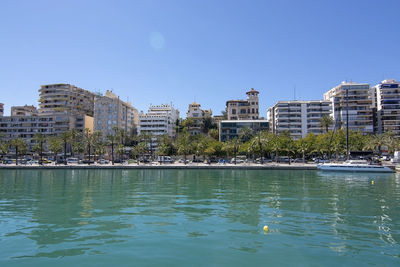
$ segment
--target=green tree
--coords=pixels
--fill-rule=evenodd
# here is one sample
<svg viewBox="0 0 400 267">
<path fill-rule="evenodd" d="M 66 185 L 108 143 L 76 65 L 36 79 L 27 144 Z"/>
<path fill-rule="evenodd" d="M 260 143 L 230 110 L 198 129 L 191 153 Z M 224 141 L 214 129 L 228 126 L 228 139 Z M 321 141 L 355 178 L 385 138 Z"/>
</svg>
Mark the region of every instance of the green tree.
<svg viewBox="0 0 400 267">
<path fill-rule="evenodd" d="M 320 126 L 325 129 L 326 134 L 327 133 L 329 129 L 329 127 L 333 125 L 334 123 L 334 121 L 332 117 L 328 115 L 324 115 L 326 116 L 321 117 L 320 122 Z"/>
<path fill-rule="evenodd" d="M 63 149 L 63 141 L 60 137 L 54 136 L 50 138 L 49 139 L 49 150 L 53 153 L 54 157 L 54 160 L 57 164 L 57 156 Z"/>
<path fill-rule="evenodd" d="M 25 140 L 21 138 L 13 138 L 15 139 L 11 139 L 9 143 L 9 146 L 14 148 L 15 149 L 15 153 L 16 165 L 18 165 L 18 156 L 20 155 L 24 155 L 27 151 L 28 146 Z"/>
<path fill-rule="evenodd" d="M 177 138 L 176 143 L 177 150 L 179 155 L 184 155 L 184 164 L 186 164 L 187 156 L 187 155 L 191 153 L 192 149 L 190 139 L 190 135 L 186 128 L 182 130 L 182 131 Z"/>
<path fill-rule="evenodd" d="M 40 156 L 39 163 L 41 166 L 43 163 L 43 151 L 44 147 L 43 146 L 46 141 L 46 135 L 45 135 L 42 133 L 36 133 L 33 138 L 37 143 L 34 147 L 33 150 L 39 153 L 39 158 Z"/>
</svg>

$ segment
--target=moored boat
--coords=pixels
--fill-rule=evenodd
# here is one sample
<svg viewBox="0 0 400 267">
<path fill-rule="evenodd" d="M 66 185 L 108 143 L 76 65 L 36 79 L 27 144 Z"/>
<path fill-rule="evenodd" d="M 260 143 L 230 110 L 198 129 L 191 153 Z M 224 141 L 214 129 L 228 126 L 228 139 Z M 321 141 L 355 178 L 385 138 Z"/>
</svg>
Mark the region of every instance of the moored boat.
<svg viewBox="0 0 400 267">
<path fill-rule="evenodd" d="M 337 171 L 358 172 L 394 172 L 394 170 L 387 166 L 375 165 L 369 164 L 367 161 L 363 160 L 349 160 L 343 163 L 338 163 L 318 164 L 317 167 L 318 169 L 324 171 Z"/>
</svg>

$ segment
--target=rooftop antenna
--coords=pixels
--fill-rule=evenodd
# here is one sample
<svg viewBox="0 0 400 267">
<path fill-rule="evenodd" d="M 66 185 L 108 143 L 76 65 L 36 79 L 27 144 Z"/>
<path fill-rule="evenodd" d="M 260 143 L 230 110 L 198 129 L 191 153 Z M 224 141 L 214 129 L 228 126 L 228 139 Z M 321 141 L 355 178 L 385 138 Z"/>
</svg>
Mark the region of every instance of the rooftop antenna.
<svg viewBox="0 0 400 267">
<path fill-rule="evenodd" d="M 294 91 L 293 89 L 294 93 L 293 91 L 294 95 L 294 100 L 296 100 L 296 85 L 294 85 Z"/>
</svg>

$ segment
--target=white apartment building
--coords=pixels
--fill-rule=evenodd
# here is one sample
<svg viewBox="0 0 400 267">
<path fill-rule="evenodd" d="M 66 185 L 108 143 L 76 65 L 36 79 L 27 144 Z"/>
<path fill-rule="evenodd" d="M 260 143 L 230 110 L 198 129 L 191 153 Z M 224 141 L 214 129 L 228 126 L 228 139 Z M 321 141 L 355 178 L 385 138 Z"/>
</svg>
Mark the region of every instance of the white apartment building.
<svg viewBox="0 0 400 267">
<path fill-rule="evenodd" d="M 247 99 L 245 100 L 230 100 L 226 102 L 226 111 L 228 120 L 253 120 L 259 118 L 259 92 L 252 87 L 247 93 L 246 91 Z"/>
<path fill-rule="evenodd" d="M 32 116 L 37 114 L 38 112 L 36 107 L 32 105 L 28 106 L 29 105 L 25 105 L 23 106 L 12 106 L 11 109 L 11 116 Z"/>
<path fill-rule="evenodd" d="M 93 130 L 93 118 L 86 115 L 70 115 L 62 113 L 52 113 L 54 114 L 47 115 L 13 116 L 4 116 L 0 117 L 0 132 L 3 136 L 4 140 L 8 140 L 16 138 L 21 138 L 26 141 L 30 150 L 35 145 L 34 134 L 40 133 L 49 136 L 58 135 L 69 130 L 74 129 L 81 131 L 86 128 Z"/>
<path fill-rule="evenodd" d="M 291 137 L 295 140 L 306 137 L 305 136 L 309 133 L 319 134 L 325 132 L 320 123 L 321 118 L 325 116 L 330 116 L 332 111 L 332 106 L 330 101 L 314 100 L 309 101 L 280 101 L 268 109 L 267 114 L 267 119 L 271 131 L 276 134 L 279 134 L 285 131 L 289 132 Z"/>
<path fill-rule="evenodd" d="M 203 119 L 209 117 L 207 118 L 211 118 L 212 114 L 212 110 L 211 109 L 207 110 L 203 110 L 201 109 L 201 105 L 198 103 L 194 102 L 191 104 L 189 104 L 187 115 L 187 118 L 189 118 L 193 120 L 193 124 L 189 129 L 190 134 L 192 135 L 196 135 L 200 133 L 201 133 L 202 128 L 203 124 Z"/>
<path fill-rule="evenodd" d="M 153 135 L 161 135 L 166 134 L 171 137 L 175 137 L 176 133 L 175 125 L 176 127 L 176 122 L 179 118 L 179 111 L 171 105 L 165 104 L 156 106 L 151 104 L 148 111 L 146 114 L 142 112 L 139 114 L 138 129 L 138 135 L 145 133 L 149 133 Z"/>
<path fill-rule="evenodd" d="M 118 96 L 111 92 L 112 91 L 107 90 L 104 96 L 98 94 L 95 98 L 94 111 L 94 130 L 102 132 L 103 137 L 114 134 L 114 127 L 125 130 L 124 131 L 129 134 L 132 134 L 136 127 L 138 123 L 138 112 L 130 103 L 122 101 Z"/>
<path fill-rule="evenodd" d="M 332 104 L 333 118 L 338 128 L 346 128 L 346 122 L 347 98 L 348 100 L 349 130 L 360 131 L 364 134 L 372 133 L 374 132 L 373 113 L 373 94 L 369 84 L 365 83 L 343 82 L 341 84 L 331 89 L 324 94 L 324 100 L 330 101 Z M 348 97 L 345 96 L 347 91 Z"/>
<path fill-rule="evenodd" d="M 392 132 L 398 137 L 400 137 L 400 83 L 392 79 L 384 80 L 380 83 L 373 87 L 375 99 L 375 103 L 377 115 L 376 132 L 381 133 L 388 132 Z"/>
<path fill-rule="evenodd" d="M 51 84 L 47 85 L 42 85 L 39 91 L 39 114 L 50 114 L 56 112 L 62 112 L 74 114 L 84 114 L 93 117 L 94 109 L 94 100 L 95 94 L 83 89 L 70 84 Z"/>
</svg>

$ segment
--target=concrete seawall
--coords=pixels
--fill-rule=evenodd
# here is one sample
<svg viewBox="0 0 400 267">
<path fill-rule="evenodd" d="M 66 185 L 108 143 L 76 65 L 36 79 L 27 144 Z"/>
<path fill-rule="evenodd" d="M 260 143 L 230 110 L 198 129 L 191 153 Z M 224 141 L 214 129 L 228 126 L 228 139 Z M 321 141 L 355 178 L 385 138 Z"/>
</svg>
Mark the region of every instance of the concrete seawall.
<svg viewBox="0 0 400 267">
<path fill-rule="evenodd" d="M 0 169 L 20 169 L 24 170 L 41 169 L 103 169 L 196 169 L 226 169 L 249 170 L 317 170 L 316 165 L 51 165 L 43 166 L 21 165 L 2 165 Z"/>
</svg>

